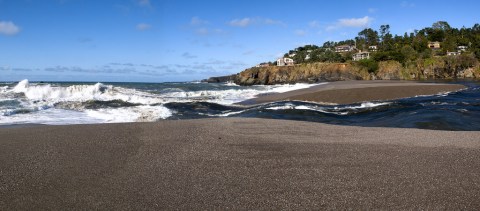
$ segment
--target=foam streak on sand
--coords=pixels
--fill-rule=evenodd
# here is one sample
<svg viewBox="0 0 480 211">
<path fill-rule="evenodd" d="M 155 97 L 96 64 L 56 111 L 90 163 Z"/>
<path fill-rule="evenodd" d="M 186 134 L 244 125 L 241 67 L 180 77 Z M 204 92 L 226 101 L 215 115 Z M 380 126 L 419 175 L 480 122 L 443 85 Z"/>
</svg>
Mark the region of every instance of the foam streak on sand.
<svg viewBox="0 0 480 211">
<path fill-rule="evenodd" d="M 433 131 L 429 130 L 385 128 L 370 128 L 328 125 L 319 123 L 280 120 L 228 118 L 164 121 L 153 123 L 105 124 L 98 125 L 36 126 L 25 128 L 0 128 L 0 210 L 58 210 L 73 209 L 96 210 L 164 210 L 169 209 L 192 210 L 232 209 L 236 210 L 281 209 L 316 209 L 408 210 L 413 209 L 480 210 L 479 192 L 480 170 L 480 132 Z"/>
</svg>

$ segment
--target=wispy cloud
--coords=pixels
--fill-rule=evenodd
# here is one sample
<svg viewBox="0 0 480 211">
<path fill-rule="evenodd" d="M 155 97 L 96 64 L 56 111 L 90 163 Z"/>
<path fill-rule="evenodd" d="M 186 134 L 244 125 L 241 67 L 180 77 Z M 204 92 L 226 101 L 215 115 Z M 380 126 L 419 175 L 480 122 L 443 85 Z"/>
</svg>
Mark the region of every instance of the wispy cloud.
<svg viewBox="0 0 480 211">
<path fill-rule="evenodd" d="M 284 25 L 286 24 L 281 21 L 277 20 L 270 19 L 268 18 L 266 19 L 264 19 L 263 22 L 268 25 Z"/>
<path fill-rule="evenodd" d="M 415 4 L 407 1 L 402 1 L 400 5 L 401 7 L 406 8 L 410 8 L 415 7 Z"/>
<path fill-rule="evenodd" d="M 371 13 L 375 13 L 379 10 L 376 8 L 368 8 L 368 12 Z"/>
<path fill-rule="evenodd" d="M 32 71 L 32 69 L 26 68 L 12 68 L 12 71 L 17 72 L 28 72 Z"/>
<path fill-rule="evenodd" d="M 254 21 L 253 19 L 249 18 L 244 18 L 242 19 L 235 19 L 230 21 L 229 24 L 229 25 L 239 27 L 245 27 L 251 25 Z"/>
<path fill-rule="evenodd" d="M 366 16 L 362 18 L 339 19 L 339 25 L 345 27 L 365 27 L 369 25 L 373 20 L 373 19 L 367 16 Z"/>
<path fill-rule="evenodd" d="M 192 17 L 190 23 L 190 25 L 196 26 L 209 24 L 209 22 L 198 17 Z"/>
<path fill-rule="evenodd" d="M 361 18 L 348 18 L 340 19 L 333 25 L 328 26 L 326 29 L 327 31 L 331 31 L 337 29 L 347 27 L 359 28 L 368 27 L 370 24 L 374 19 L 368 16 L 365 16 Z"/>
<path fill-rule="evenodd" d="M 200 17 L 195 16 L 190 19 L 190 20 L 186 28 L 187 29 L 197 35 L 205 36 L 208 35 L 219 35 L 226 34 L 228 33 L 224 30 L 219 28 L 213 28 L 212 24 L 208 21 L 200 18 Z"/>
<path fill-rule="evenodd" d="M 18 34 L 20 31 L 20 27 L 19 27 L 12 22 L 10 21 L 0 21 L 0 34 L 11 36 Z"/>
<path fill-rule="evenodd" d="M 247 17 L 239 19 L 234 19 L 228 22 L 228 25 L 238 27 L 246 27 L 255 24 L 274 25 L 286 25 L 282 21 L 270 19 L 271 18 L 262 18 L 258 17 L 256 18 Z"/>
<path fill-rule="evenodd" d="M 208 35 L 209 34 L 209 30 L 208 29 L 203 27 L 204 28 L 198 28 L 195 32 L 200 35 Z"/>
<path fill-rule="evenodd" d="M 151 3 L 150 0 L 137 0 L 138 5 L 142 6 L 143 7 L 151 7 Z"/>
<path fill-rule="evenodd" d="M 168 65 L 160 65 L 160 66 L 148 64 L 121 63 L 113 62 L 106 65 L 90 68 L 86 68 L 75 66 L 61 66 L 61 65 L 50 67 L 42 69 L 47 72 L 62 73 L 78 73 L 101 74 L 119 74 L 117 75 L 126 74 L 151 75 L 156 75 L 160 76 L 163 75 L 174 74 L 178 72 L 172 67 Z M 20 68 L 24 71 L 30 71 L 27 69 L 23 70 L 23 68 Z M 15 68 L 11 70 L 17 69 L 21 70 L 19 68 Z"/>
<path fill-rule="evenodd" d="M 187 52 L 186 52 L 182 54 L 182 58 L 183 57 L 186 59 L 193 59 L 198 57 L 195 55 L 193 55 Z"/>
<path fill-rule="evenodd" d="M 83 43 L 88 43 L 93 42 L 93 39 L 88 37 L 81 37 L 77 39 L 78 42 Z"/>
<path fill-rule="evenodd" d="M 152 26 L 149 24 L 144 23 L 140 23 L 136 25 L 136 29 L 140 31 L 144 31 L 150 29 Z"/>
<path fill-rule="evenodd" d="M 242 55 L 246 56 L 247 55 L 251 55 L 255 53 L 255 51 L 253 50 L 249 50 L 242 53 Z"/>
<path fill-rule="evenodd" d="M 308 33 L 304 30 L 299 29 L 294 31 L 295 35 L 300 36 L 304 36 Z"/>
<path fill-rule="evenodd" d="M 316 20 L 309 22 L 308 25 L 313 28 L 317 28 L 320 27 L 320 23 L 317 21 Z"/>
<path fill-rule="evenodd" d="M 115 9 L 124 15 L 127 15 L 130 11 L 130 7 L 125 5 L 117 4 L 113 6 Z"/>
</svg>

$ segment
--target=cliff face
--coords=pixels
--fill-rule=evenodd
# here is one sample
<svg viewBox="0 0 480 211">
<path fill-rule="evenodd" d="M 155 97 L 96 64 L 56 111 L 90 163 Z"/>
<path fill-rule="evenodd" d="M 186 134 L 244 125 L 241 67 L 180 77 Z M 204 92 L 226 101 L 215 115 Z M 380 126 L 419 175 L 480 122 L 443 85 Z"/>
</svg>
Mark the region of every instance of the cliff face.
<svg viewBox="0 0 480 211">
<path fill-rule="evenodd" d="M 202 81 L 202 82 L 213 83 L 222 83 L 226 82 L 233 81 L 236 79 L 237 75 L 235 74 L 226 76 L 211 77 L 207 79 L 203 80 Z"/>
<path fill-rule="evenodd" d="M 241 72 L 234 77 L 234 83 L 241 85 L 262 85 L 282 84 L 303 82 L 306 83 L 312 83 L 320 81 L 364 80 L 410 80 L 433 79 L 466 78 L 480 78 L 480 68 L 478 64 L 472 67 L 464 67 L 452 65 L 449 66 L 439 60 L 434 58 L 434 59 L 414 61 L 404 66 L 396 61 L 387 61 L 379 62 L 378 69 L 375 73 L 369 73 L 366 68 L 354 63 L 315 63 L 303 64 L 292 66 L 283 66 L 255 67 L 247 69 Z"/>
<path fill-rule="evenodd" d="M 320 81 L 358 80 L 370 79 L 367 71 L 361 68 L 350 65 L 352 64 L 342 63 L 312 63 L 310 64 L 304 64 L 293 66 L 282 66 L 256 67 L 245 70 L 238 74 L 234 82 L 241 85 L 249 85 L 266 84 L 264 85 L 295 83 L 301 82 L 312 83 Z"/>
</svg>

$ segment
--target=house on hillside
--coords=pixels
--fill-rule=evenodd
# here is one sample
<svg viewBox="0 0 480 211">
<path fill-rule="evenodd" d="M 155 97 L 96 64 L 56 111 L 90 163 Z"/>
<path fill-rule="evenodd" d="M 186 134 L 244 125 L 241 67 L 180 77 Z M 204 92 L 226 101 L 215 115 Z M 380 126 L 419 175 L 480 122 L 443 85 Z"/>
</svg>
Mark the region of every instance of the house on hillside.
<svg viewBox="0 0 480 211">
<path fill-rule="evenodd" d="M 266 67 L 270 66 L 270 64 L 265 62 L 263 63 L 259 63 L 261 64 L 256 65 L 256 67 Z"/>
<path fill-rule="evenodd" d="M 374 52 L 376 52 L 378 49 L 376 45 L 372 45 L 368 47 L 369 51 Z"/>
<path fill-rule="evenodd" d="M 458 46 L 457 49 L 459 51 L 465 52 L 468 48 L 467 46 Z"/>
<path fill-rule="evenodd" d="M 440 42 L 436 41 L 434 42 L 429 42 L 428 44 L 428 48 L 433 49 L 440 49 Z"/>
<path fill-rule="evenodd" d="M 461 52 L 460 51 L 456 52 L 448 52 L 447 50 L 447 56 L 456 56 L 461 54 Z"/>
<path fill-rule="evenodd" d="M 354 50 L 356 48 L 352 45 L 339 45 L 341 46 L 336 46 L 335 48 L 335 52 L 349 52 Z"/>
<path fill-rule="evenodd" d="M 293 66 L 294 64 L 294 60 L 290 58 L 282 57 L 284 58 L 281 58 L 277 59 L 277 66 Z"/>
<path fill-rule="evenodd" d="M 356 53 L 352 55 L 352 60 L 354 61 L 358 61 L 364 59 L 369 59 L 370 57 L 370 52 L 358 52 L 360 53 Z"/>
</svg>

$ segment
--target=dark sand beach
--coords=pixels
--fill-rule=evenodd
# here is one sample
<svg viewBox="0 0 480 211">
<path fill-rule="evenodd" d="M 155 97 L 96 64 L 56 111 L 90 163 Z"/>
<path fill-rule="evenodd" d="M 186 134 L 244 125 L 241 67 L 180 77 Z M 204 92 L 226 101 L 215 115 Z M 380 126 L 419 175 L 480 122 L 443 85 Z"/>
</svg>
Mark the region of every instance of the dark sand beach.
<svg viewBox="0 0 480 211">
<path fill-rule="evenodd" d="M 462 132 L 409 129 L 352 127 L 283 120 L 225 118 L 215 119 L 164 121 L 153 123 L 141 123 L 0 128 L 0 210 L 70 210 L 75 209 L 141 210 L 180 209 L 184 210 L 241 209 L 385 209 L 474 210 L 480 208 L 480 132 Z"/>
<path fill-rule="evenodd" d="M 0 210 L 16 210 L 113 209 L 117 210 L 160 209 L 392 209 L 480 209 L 480 132 L 463 132 L 341 126 L 318 123 L 281 120 L 229 118 L 224 119 L 174 120 L 146 123 L 53 126 L 32 125 L 0 128 Z M 417 83 L 413 82 L 357 82 L 336 82 L 296 91 L 258 97 L 255 103 L 287 99 L 334 103 L 347 103 L 391 99 L 459 90 L 463 85 Z"/>
<path fill-rule="evenodd" d="M 292 91 L 284 93 L 266 95 L 240 103 L 241 104 L 254 104 L 286 100 L 292 100 L 307 101 L 330 104 L 349 104 L 367 101 L 390 100 L 417 96 L 420 95 L 431 95 L 446 92 L 458 91 L 467 87 L 459 84 L 429 83 L 422 83 L 410 81 L 340 81 L 338 82 L 330 82 L 327 84 L 315 86 L 310 88 Z"/>
</svg>

